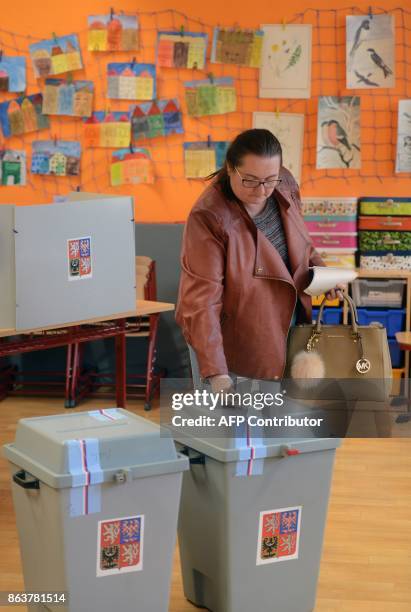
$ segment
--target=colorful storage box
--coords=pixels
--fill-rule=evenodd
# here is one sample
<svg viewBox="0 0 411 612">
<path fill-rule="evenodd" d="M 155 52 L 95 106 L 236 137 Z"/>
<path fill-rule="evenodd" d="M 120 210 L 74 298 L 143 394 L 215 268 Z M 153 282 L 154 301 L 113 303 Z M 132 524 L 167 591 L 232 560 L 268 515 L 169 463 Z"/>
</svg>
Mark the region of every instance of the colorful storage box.
<svg viewBox="0 0 411 612">
<path fill-rule="evenodd" d="M 407 251 L 411 251 L 411 232 L 397 231 L 381 231 L 361 230 L 359 233 L 359 246 L 361 251 Z"/>
<path fill-rule="evenodd" d="M 352 282 L 352 294 L 354 301 L 357 306 L 367 306 L 382 307 L 401 308 L 403 302 L 403 298 L 406 282 L 401 279 L 357 279 Z"/>
<path fill-rule="evenodd" d="M 310 234 L 314 247 L 318 249 L 334 249 L 339 250 L 349 248 L 355 250 L 357 246 L 357 233 L 343 234 L 331 234 Z"/>
<path fill-rule="evenodd" d="M 364 269 L 373 270 L 404 270 L 411 271 L 411 250 L 406 252 L 388 253 L 383 251 L 377 252 L 363 252 L 360 256 L 360 267 Z"/>
<path fill-rule="evenodd" d="M 353 198 L 323 198 L 304 198 L 302 209 L 305 222 L 314 246 L 320 253 L 326 265 L 347 268 L 352 268 L 356 266 L 355 255 L 357 248 L 357 200 Z"/>
<path fill-rule="evenodd" d="M 397 332 L 403 330 L 405 326 L 406 310 L 404 309 L 387 309 L 373 310 L 366 308 L 357 308 L 358 316 L 358 321 L 360 325 L 369 325 L 376 322 L 381 323 L 386 328 L 388 337 L 394 337 Z"/>
<path fill-rule="evenodd" d="M 387 231 L 391 230 L 402 231 L 411 231 L 411 217 L 371 216 L 361 216 L 359 219 L 358 228 L 361 230 L 382 230 Z"/>
<path fill-rule="evenodd" d="M 359 199 L 359 209 L 360 215 L 373 215 L 396 216 L 411 216 L 411 198 L 389 198 L 367 197 Z"/>
<path fill-rule="evenodd" d="M 355 233 L 357 229 L 357 222 L 355 217 L 352 219 L 348 220 L 341 217 L 324 217 L 323 221 L 321 218 L 304 217 L 305 222 L 309 232 L 312 233 L 341 233 L 345 234 L 350 233 Z"/>
<path fill-rule="evenodd" d="M 322 323 L 330 325 L 338 325 L 342 323 L 343 319 L 343 307 L 335 308 L 327 308 L 325 307 L 323 312 Z M 312 308 L 312 318 L 313 322 L 317 320 L 318 315 L 319 311 L 319 308 Z"/>
<path fill-rule="evenodd" d="M 355 255 L 356 251 L 355 249 L 347 249 L 345 250 L 320 250 L 318 251 L 323 260 L 325 265 L 337 267 L 350 268 L 356 268 L 356 259 Z"/>
<path fill-rule="evenodd" d="M 352 220 L 356 218 L 357 214 L 357 200 L 354 198 L 337 198 L 316 197 L 312 198 L 303 198 L 302 203 L 302 212 L 305 219 L 314 216 L 338 216 L 338 217 L 342 216 Z"/>
</svg>

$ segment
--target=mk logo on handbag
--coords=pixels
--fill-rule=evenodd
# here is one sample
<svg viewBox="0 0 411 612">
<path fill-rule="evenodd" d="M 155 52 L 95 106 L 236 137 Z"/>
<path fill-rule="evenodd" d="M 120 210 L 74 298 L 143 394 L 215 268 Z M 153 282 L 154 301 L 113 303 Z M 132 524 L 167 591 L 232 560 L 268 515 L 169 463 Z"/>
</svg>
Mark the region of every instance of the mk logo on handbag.
<svg viewBox="0 0 411 612">
<path fill-rule="evenodd" d="M 357 371 L 361 374 L 364 374 L 368 372 L 371 368 L 371 364 L 369 360 L 365 358 L 360 358 L 356 363 L 356 367 Z"/>
</svg>

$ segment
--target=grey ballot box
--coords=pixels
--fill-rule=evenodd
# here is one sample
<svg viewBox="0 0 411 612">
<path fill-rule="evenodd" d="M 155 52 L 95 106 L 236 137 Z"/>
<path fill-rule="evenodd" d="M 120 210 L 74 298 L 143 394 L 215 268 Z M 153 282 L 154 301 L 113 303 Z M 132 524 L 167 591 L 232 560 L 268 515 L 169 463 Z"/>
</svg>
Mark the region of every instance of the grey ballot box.
<svg viewBox="0 0 411 612">
<path fill-rule="evenodd" d="M 190 457 L 191 469 L 184 474 L 178 529 L 184 592 L 187 599 L 196 605 L 214 612 L 307 612 L 314 610 L 324 531 L 336 448 L 341 444 L 338 438 L 310 438 L 264 437 L 263 428 L 245 428 L 220 437 L 198 436 L 186 429 L 180 433 L 175 428 L 171 429 L 178 448 Z M 194 389 L 208 388 L 201 381 L 195 352 L 190 348 Z M 214 412 L 232 414 L 236 410 L 224 408 Z"/>
<path fill-rule="evenodd" d="M 0 207 L 0 282 L 2 289 L 0 300 L 0 327 L 22 330 L 69 323 L 134 311 L 136 306 L 135 269 L 135 242 L 133 201 L 131 197 L 92 198 L 88 201 L 26 206 L 4 205 Z"/>
<path fill-rule="evenodd" d="M 296 440 L 282 439 L 263 439 L 259 445 L 249 447 L 249 457 L 255 455 L 255 459 L 246 459 L 246 449 L 233 448 L 233 440 L 221 438 L 218 445 L 215 439 L 180 440 L 192 462 L 190 471 L 184 473 L 178 531 L 184 590 L 186 599 L 213 612 L 308 612 L 314 610 L 323 538 L 335 452 L 339 439 Z"/>
<path fill-rule="evenodd" d="M 59 612 L 167 612 L 182 476 L 182 472 L 188 468 L 188 458 L 177 453 L 172 439 L 160 434 L 160 429 L 156 424 L 122 409 L 114 408 L 34 418 L 21 419 L 18 424 L 15 442 L 4 446 L 4 453 L 9 462 L 16 519 L 20 542 L 25 588 L 27 592 L 67 593 L 69 601 L 64 605 L 41 603 L 29 606 L 29 610 Z"/>
</svg>

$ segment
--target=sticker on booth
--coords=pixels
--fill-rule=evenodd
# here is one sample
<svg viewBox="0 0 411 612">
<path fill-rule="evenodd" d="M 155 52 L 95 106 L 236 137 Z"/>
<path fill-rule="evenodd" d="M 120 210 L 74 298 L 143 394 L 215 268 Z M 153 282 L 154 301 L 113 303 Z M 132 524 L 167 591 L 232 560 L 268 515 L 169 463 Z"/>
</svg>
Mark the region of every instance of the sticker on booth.
<svg viewBox="0 0 411 612">
<path fill-rule="evenodd" d="M 92 276 L 92 262 L 91 241 L 91 237 L 84 237 L 82 238 L 69 239 L 67 242 L 68 260 L 68 276 L 69 280 L 81 280 L 93 277 Z"/>
<path fill-rule="evenodd" d="M 98 530 L 97 577 L 136 571 L 141 571 L 143 568 L 143 547 L 144 525 L 144 515 L 140 515 L 131 517 L 117 518 L 98 522 Z"/>
<path fill-rule="evenodd" d="M 297 506 L 273 510 L 261 511 L 259 521 L 257 559 L 257 565 L 262 565 L 282 561 L 298 559 L 302 506 Z"/>
</svg>

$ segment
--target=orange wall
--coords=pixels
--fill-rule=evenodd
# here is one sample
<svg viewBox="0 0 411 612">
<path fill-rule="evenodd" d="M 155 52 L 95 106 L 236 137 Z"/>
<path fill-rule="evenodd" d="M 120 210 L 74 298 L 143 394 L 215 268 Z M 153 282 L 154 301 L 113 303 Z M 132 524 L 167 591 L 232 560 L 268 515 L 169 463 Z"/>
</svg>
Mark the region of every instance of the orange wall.
<svg viewBox="0 0 411 612">
<path fill-rule="evenodd" d="M 345 8 L 353 4 L 339 0 L 334 20 L 330 0 L 319 0 L 305 5 L 297 0 L 289 0 L 281 10 L 274 10 L 272 0 L 258 0 L 254 4 L 239 0 L 235 2 L 173 0 L 174 13 L 161 13 L 171 6 L 170 0 L 124 0 L 116 4 L 100 0 L 76 0 L 60 3 L 41 0 L 22 0 L 9 4 L 3 12 L 0 27 L 1 45 L 6 55 L 25 54 L 29 43 L 42 38 L 50 38 L 53 31 L 58 35 L 79 33 L 85 69 L 75 74 L 75 78 L 88 78 L 96 82 L 95 109 L 123 110 L 129 107 L 127 101 L 106 101 L 105 96 L 105 64 L 110 61 L 130 61 L 134 54 L 138 61 L 153 61 L 156 29 L 203 29 L 202 22 L 209 33 L 214 25 L 257 27 L 262 23 L 278 23 L 283 20 L 301 22 L 295 16 L 308 8 L 323 9 L 321 13 L 308 12 L 303 22 L 319 23 L 333 26 L 328 30 L 321 27 L 321 43 L 338 40 L 337 61 L 319 71 L 318 59 L 325 60 L 324 48 L 315 46 L 313 54 L 313 99 L 309 101 L 261 100 L 256 99 L 258 71 L 230 66 L 211 66 L 214 75 L 233 75 L 241 85 L 240 113 L 198 120 L 184 118 L 187 140 L 206 139 L 209 133 L 213 139 L 230 139 L 239 131 L 251 126 L 252 110 L 307 112 L 302 185 L 303 195 L 342 195 L 346 196 L 377 195 L 411 195 L 410 175 L 395 176 L 393 162 L 395 151 L 397 97 L 411 97 L 410 74 L 405 85 L 405 64 L 399 54 L 406 44 L 411 47 L 411 9 L 406 16 L 408 25 L 407 38 L 397 45 L 397 69 L 400 63 L 396 89 L 389 92 L 384 100 L 378 91 L 381 111 L 376 122 L 387 123 L 387 129 L 373 126 L 376 115 L 370 114 L 373 92 L 358 92 L 368 100 L 362 107 L 362 124 L 363 154 L 366 161 L 361 172 L 366 178 L 359 177 L 356 171 L 315 171 L 316 95 L 351 95 L 352 91 L 345 90 L 344 41 Z M 173 221 L 184 220 L 194 201 L 203 188 L 202 181 L 188 181 L 183 178 L 182 153 L 183 137 L 174 135 L 166 139 L 156 139 L 142 144 L 151 148 L 161 178 L 153 185 L 111 189 L 109 182 L 109 149 L 83 151 L 81 179 L 32 176 L 28 171 L 28 185 L 24 187 L 0 187 L 0 203 L 32 204 L 51 201 L 55 193 L 63 194 L 80 184 L 82 190 L 132 194 L 135 198 L 137 221 Z M 142 47 L 137 53 L 105 54 L 93 55 L 86 50 L 87 15 L 108 12 L 111 6 L 117 11 L 142 13 Z M 6 147 L 26 148 L 29 167 L 31 140 L 53 137 L 81 139 L 82 125 L 79 119 L 53 117 L 50 129 L 20 138 L 7 139 Z M 158 76 L 158 97 L 183 96 L 182 80 L 204 76 L 185 70 L 178 71 L 163 69 Z M 28 59 L 28 93 L 37 92 L 41 83 L 35 82 L 30 59 Z M 382 143 L 377 153 L 384 161 L 376 167 L 372 152 L 374 141 Z M 380 9 L 391 10 L 399 6 L 397 0 L 378 2 Z M 355 5 L 368 12 L 369 4 L 360 0 Z M 321 74 L 336 81 L 325 84 L 320 81 Z M 383 180 L 375 179 L 376 169 Z M 10 96 L 0 93 L 2 100 Z"/>
</svg>

